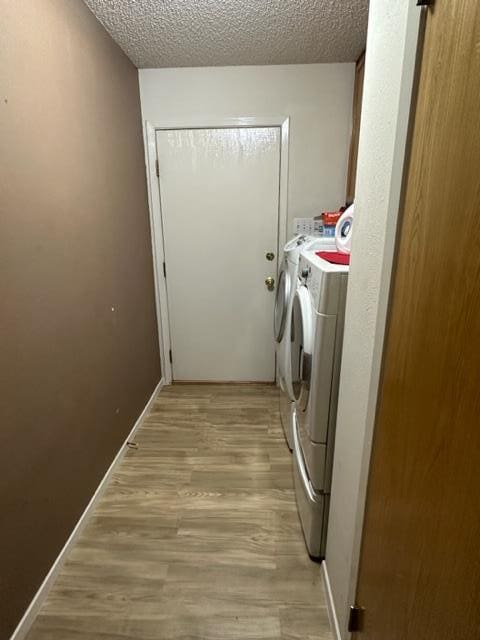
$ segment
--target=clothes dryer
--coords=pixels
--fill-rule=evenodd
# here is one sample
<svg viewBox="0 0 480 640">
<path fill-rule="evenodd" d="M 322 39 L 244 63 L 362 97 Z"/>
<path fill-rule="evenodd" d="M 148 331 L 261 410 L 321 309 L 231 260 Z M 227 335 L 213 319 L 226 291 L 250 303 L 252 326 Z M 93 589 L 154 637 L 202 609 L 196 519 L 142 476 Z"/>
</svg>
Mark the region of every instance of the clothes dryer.
<svg viewBox="0 0 480 640">
<path fill-rule="evenodd" d="M 330 250 L 334 251 L 336 246 L 334 238 L 321 238 L 304 235 L 298 235 L 285 244 L 283 258 L 279 272 L 274 311 L 274 336 L 277 360 L 277 377 L 280 388 L 280 415 L 287 443 L 291 450 L 293 446 L 293 439 L 291 429 L 291 412 L 294 399 L 291 376 L 291 365 L 290 350 L 291 334 L 290 330 L 291 322 L 291 310 L 296 287 L 298 270 L 299 258 L 302 251 L 317 250 Z"/>
<path fill-rule="evenodd" d="M 348 266 L 331 264 L 311 251 L 300 254 L 297 283 L 291 314 L 291 368 L 294 405 L 291 414 L 293 440 L 295 489 L 298 509 L 308 551 L 312 557 L 324 557 L 325 549 L 333 458 L 340 368 L 348 271 Z"/>
</svg>

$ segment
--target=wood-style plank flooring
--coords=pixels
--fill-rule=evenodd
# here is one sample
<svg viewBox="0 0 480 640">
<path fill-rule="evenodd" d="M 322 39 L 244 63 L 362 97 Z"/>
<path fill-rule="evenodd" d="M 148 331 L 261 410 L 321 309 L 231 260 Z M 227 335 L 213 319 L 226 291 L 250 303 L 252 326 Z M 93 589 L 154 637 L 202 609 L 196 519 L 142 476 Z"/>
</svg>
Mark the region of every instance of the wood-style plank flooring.
<svg viewBox="0 0 480 640">
<path fill-rule="evenodd" d="M 128 450 L 84 531 L 71 552 L 28 636 L 28 640 L 277 640 L 332 640 L 319 564 L 311 561 L 306 552 L 296 510 L 291 471 L 291 458 L 284 441 L 277 408 L 277 389 L 269 385 L 175 385 L 163 389 L 135 438 L 140 448 Z"/>
</svg>

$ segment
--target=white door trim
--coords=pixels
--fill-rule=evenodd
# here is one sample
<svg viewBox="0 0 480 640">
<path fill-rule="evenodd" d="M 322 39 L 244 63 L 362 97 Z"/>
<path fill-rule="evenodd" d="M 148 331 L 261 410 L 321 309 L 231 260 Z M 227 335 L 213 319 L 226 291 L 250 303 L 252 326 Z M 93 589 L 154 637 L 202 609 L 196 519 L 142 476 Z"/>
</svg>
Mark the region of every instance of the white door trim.
<svg viewBox="0 0 480 640">
<path fill-rule="evenodd" d="M 279 257 L 286 241 L 287 231 L 288 164 L 289 154 L 289 116 L 284 116 L 270 117 L 236 117 L 207 120 L 190 119 L 186 120 L 166 120 L 159 123 L 145 122 L 145 144 L 147 183 L 149 203 L 156 304 L 162 374 L 166 384 L 172 383 L 172 369 L 169 356 L 171 346 L 169 324 L 167 289 L 163 271 L 163 266 L 165 259 L 163 226 L 160 196 L 160 184 L 156 172 L 157 151 L 156 144 L 156 131 L 178 129 L 203 129 L 253 127 L 278 127 L 281 131 L 280 164 L 279 197 L 279 214 L 277 256 Z M 282 260 L 277 260 L 279 269 Z"/>
<path fill-rule="evenodd" d="M 342 640 L 336 611 L 327 567 L 325 560 L 323 560 L 321 564 L 321 570 L 326 597 L 327 609 L 331 629 L 335 640 Z"/>
</svg>

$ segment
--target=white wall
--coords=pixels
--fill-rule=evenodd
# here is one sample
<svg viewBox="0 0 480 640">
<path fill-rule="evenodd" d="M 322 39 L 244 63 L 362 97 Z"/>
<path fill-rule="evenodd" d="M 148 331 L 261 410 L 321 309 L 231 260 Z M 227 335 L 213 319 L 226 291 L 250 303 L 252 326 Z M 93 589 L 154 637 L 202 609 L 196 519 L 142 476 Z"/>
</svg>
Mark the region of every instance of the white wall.
<svg viewBox="0 0 480 640">
<path fill-rule="evenodd" d="M 192 120 L 199 123 L 203 117 L 209 124 L 216 118 L 250 116 L 290 116 L 290 139 L 288 205 L 289 222 L 295 217 L 312 216 L 326 209 L 336 208 L 344 203 L 349 145 L 350 141 L 354 75 L 354 64 L 313 64 L 306 65 L 157 69 L 139 69 L 140 92 L 143 119 L 159 125 L 177 120 L 182 122 Z"/>
<path fill-rule="evenodd" d="M 398 212 L 419 25 L 420 8 L 415 6 L 415 0 L 388 2 L 384 0 L 371 0 L 367 44 L 363 105 L 356 186 L 355 221 L 347 301 L 345 333 L 339 399 L 335 456 L 326 558 L 326 566 L 342 639 L 347 637 L 347 615 L 349 606 L 354 602 L 372 435 L 374 422 L 397 219 Z"/>
</svg>

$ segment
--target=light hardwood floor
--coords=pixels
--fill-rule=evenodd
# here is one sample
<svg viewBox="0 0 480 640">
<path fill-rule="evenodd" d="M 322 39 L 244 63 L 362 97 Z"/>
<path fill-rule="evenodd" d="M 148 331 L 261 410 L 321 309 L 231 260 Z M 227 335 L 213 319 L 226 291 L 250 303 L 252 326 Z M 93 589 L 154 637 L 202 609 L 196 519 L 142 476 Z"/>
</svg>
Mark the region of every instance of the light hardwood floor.
<svg viewBox="0 0 480 640">
<path fill-rule="evenodd" d="M 28 640 L 277 640 L 331 640 L 320 566 L 308 558 L 297 515 L 291 475 L 291 456 L 285 445 L 278 414 L 276 387 L 267 385 L 176 385 L 162 389 L 148 418 L 137 433 L 138 450 L 128 450 L 97 509 L 71 553 L 29 633 Z"/>
</svg>

